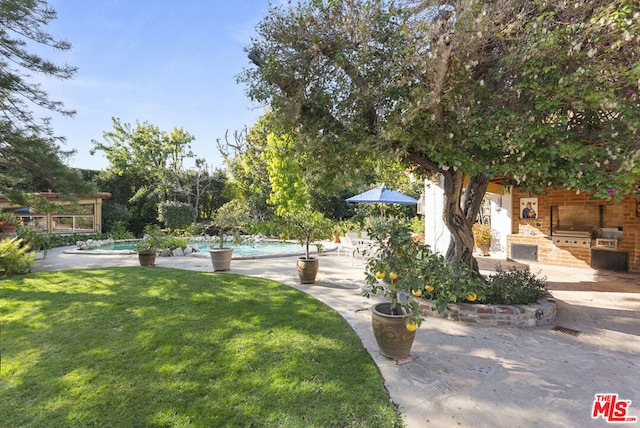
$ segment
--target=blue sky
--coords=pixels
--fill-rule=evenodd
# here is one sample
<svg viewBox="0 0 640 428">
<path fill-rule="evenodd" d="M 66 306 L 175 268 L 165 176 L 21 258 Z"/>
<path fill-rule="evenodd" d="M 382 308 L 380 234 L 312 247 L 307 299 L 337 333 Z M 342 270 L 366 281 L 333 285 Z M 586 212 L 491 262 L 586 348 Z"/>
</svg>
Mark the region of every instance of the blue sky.
<svg viewBox="0 0 640 428">
<path fill-rule="evenodd" d="M 64 118 L 54 114 L 52 123 L 56 134 L 67 137 L 63 150 L 77 149 L 77 154 L 68 162 L 70 166 L 102 170 L 109 165 L 102 152 L 90 156 L 91 140 L 103 141 L 102 132 L 112 130 L 111 117 L 118 117 L 123 123 L 148 122 L 169 133 L 174 127 L 181 127 L 196 137 L 191 148 L 197 156 L 206 159 L 210 165 L 223 166 L 214 142 L 223 138 L 226 130 L 231 134 L 245 126 L 251 127 L 263 111 L 246 97 L 244 85 L 236 84 L 236 77 L 249 63 L 243 50 L 255 33 L 255 26 L 265 15 L 269 7 L 268 0 L 238 0 L 234 1 L 206 0 L 49 0 L 49 4 L 58 12 L 58 19 L 46 28 L 54 37 L 72 42 L 73 50 L 60 54 L 42 52 L 44 56 L 58 63 L 67 63 L 79 67 L 76 77 L 69 80 L 45 80 L 43 86 L 53 99 L 63 101 L 66 107 L 77 111 L 75 118 Z"/>
</svg>

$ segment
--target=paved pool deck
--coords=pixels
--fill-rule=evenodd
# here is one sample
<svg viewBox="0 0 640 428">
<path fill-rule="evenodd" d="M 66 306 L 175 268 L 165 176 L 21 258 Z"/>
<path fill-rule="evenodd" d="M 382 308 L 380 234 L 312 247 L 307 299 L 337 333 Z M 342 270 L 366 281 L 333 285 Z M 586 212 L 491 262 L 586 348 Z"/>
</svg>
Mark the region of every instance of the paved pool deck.
<svg viewBox="0 0 640 428">
<path fill-rule="evenodd" d="M 632 400 L 627 415 L 640 417 L 640 275 L 614 272 L 529 265 L 532 271 L 546 276 L 558 308 L 556 324 L 543 327 L 490 327 L 429 317 L 418 330 L 412 350 L 413 362 L 399 364 L 379 354 L 371 328 L 371 306 L 375 302 L 360 295 L 360 288 L 364 283 L 364 266 L 358 261 L 331 252 L 321 256 L 317 284 L 298 285 L 295 257 L 234 260 L 228 273 L 257 276 L 276 280 L 314 296 L 341 314 L 359 336 L 379 368 L 391 398 L 398 406 L 408 427 L 597 427 L 610 426 L 603 417 L 591 418 L 595 394 L 617 394 L 620 400 Z M 137 255 L 89 255 L 65 254 L 62 249 L 54 249 L 43 259 L 39 257 L 32 271 L 97 268 L 112 266 L 138 266 Z M 212 273 L 211 261 L 205 257 L 159 257 L 156 261 L 157 268 L 174 268 Z M 500 260 L 480 257 L 479 262 L 482 273 L 491 273 Z M 581 332 L 575 336 L 553 330 L 555 325 Z M 622 426 L 640 426 L 639 422 Z"/>
</svg>

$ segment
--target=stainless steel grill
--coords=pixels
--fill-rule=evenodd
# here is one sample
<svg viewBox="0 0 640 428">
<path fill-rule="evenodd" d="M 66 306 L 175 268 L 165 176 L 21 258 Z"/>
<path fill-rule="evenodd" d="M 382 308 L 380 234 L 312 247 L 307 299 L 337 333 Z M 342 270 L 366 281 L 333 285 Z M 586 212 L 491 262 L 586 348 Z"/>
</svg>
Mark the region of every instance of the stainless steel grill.
<svg viewBox="0 0 640 428">
<path fill-rule="evenodd" d="M 581 225 L 563 226 L 559 225 L 554 228 L 553 233 L 554 236 L 568 237 L 587 238 L 592 238 L 595 228 L 594 226 Z"/>
<path fill-rule="evenodd" d="M 594 226 L 582 225 L 563 226 L 559 225 L 553 229 L 553 243 L 557 246 L 587 248 L 591 248 L 591 240 L 595 230 Z"/>
</svg>

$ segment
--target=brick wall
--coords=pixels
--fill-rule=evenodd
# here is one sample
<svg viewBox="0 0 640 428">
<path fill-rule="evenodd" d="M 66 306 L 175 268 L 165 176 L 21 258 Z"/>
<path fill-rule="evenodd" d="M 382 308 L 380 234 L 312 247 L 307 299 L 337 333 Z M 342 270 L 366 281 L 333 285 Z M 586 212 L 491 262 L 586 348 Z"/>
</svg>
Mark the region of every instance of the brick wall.
<svg viewBox="0 0 640 428">
<path fill-rule="evenodd" d="M 513 234 L 507 237 L 507 257 L 512 258 L 511 250 L 512 244 L 536 245 L 538 249 L 538 263 L 576 267 L 591 267 L 591 249 L 554 244 L 550 236 L 551 224 L 551 207 L 562 207 L 562 222 L 571 222 L 575 224 L 595 224 L 599 219 L 602 211 L 602 227 L 609 228 L 621 228 L 623 236 L 619 242 L 617 251 L 628 253 L 629 271 L 640 272 L 640 216 L 636 215 L 636 200 L 628 196 L 619 204 L 609 201 L 592 199 L 589 193 L 578 193 L 574 191 L 550 189 L 539 195 L 535 195 L 514 189 L 512 210 Z M 520 205 L 520 198 L 538 198 L 537 219 L 519 219 Z"/>
</svg>

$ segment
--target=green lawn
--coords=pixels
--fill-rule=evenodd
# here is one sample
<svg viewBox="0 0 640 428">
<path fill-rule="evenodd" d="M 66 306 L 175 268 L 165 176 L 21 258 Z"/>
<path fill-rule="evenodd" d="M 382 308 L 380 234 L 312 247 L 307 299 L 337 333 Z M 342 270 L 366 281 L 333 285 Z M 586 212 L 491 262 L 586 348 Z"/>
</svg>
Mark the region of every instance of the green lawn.
<svg viewBox="0 0 640 428">
<path fill-rule="evenodd" d="M 2 426 L 104 426 L 301 427 L 359 426 L 378 427 L 401 426 L 401 420 L 389 398 L 375 364 L 352 329 L 337 313 L 312 297 L 277 282 L 229 274 L 202 273 L 172 269 L 136 267 L 39 273 L 0 280 L 1 359 L 0 376 L 0 413 Z"/>
</svg>

